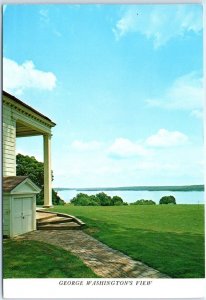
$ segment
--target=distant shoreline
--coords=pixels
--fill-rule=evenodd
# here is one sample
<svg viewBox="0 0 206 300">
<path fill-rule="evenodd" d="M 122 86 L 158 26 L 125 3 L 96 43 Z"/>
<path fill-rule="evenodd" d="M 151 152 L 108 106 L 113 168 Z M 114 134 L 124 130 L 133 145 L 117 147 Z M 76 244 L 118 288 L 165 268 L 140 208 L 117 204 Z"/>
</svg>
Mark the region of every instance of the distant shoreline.
<svg viewBox="0 0 206 300">
<path fill-rule="evenodd" d="M 182 186 L 140 186 L 120 187 L 105 187 L 99 188 L 101 187 L 87 188 L 68 188 L 60 187 L 54 188 L 55 191 L 72 190 L 81 191 L 79 192 L 86 191 L 177 191 L 175 192 L 182 191 L 186 192 L 199 191 L 204 191 L 204 185 L 186 185 Z"/>
</svg>

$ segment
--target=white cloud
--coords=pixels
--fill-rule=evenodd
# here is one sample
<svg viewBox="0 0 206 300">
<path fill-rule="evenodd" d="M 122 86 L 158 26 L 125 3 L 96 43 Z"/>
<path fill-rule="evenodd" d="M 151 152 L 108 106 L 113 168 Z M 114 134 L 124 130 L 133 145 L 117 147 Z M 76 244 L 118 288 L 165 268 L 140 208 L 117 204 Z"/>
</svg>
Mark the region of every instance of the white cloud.
<svg viewBox="0 0 206 300">
<path fill-rule="evenodd" d="M 58 153 L 54 153 L 53 162 L 54 179 L 55 181 L 54 186 L 80 187 L 117 186 L 148 185 L 163 185 L 192 184 L 202 182 L 203 175 L 202 174 L 203 169 L 199 162 L 203 159 L 203 146 L 190 144 L 186 144 L 181 147 L 155 148 L 152 152 L 152 156 L 148 151 L 148 155 L 142 156 L 137 156 L 127 159 L 111 159 L 106 151 L 88 152 L 81 155 L 77 151 L 70 149 L 70 152 L 66 151 L 59 156 Z"/>
<path fill-rule="evenodd" d="M 202 166 L 199 165 L 199 160 L 203 158 L 200 150 L 201 146 L 196 143 L 189 142 L 188 136 L 179 131 L 170 131 L 166 129 L 160 129 L 151 136 L 145 137 L 145 139 L 140 141 L 133 141 L 128 138 L 116 138 L 111 142 L 91 140 L 74 140 L 69 149 L 64 149 L 60 157 L 56 151 L 53 158 L 53 166 L 55 182 L 54 186 L 82 187 L 107 186 L 151 185 L 181 184 L 201 182 L 201 172 Z"/>
<path fill-rule="evenodd" d="M 199 110 L 194 110 L 191 112 L 191 116 L 193 116 L 197 118 L 198 119 L 203 119 L 203 111 Z"/>
<path fill-rule="evenodd" d="M 40 19 L 40 20 L 42 24 L 45 28 L 50 29 L 53 34 L 57 37 L 62 37 L 62 33 L 57 29 L 55 24 L 50 17 L 49 10 L 47 9 L 42 9 L 39 11 Z"/>
<path fill-rule="evenodd" d="M 176 146 L 185 144 L 188 140 L 188 137 L 184 134 L 178 131 L 169 131 L 165 129 L 160 129 L 157 133 L 147 138 L 146 143 L 148 146 L 157 147 L 165 147 Z"/>
<path fill-rule="evenodd" d="M 139 33 L 145 36 L 153 41 L 154 48 L 158 48 L 164 45 L 171 39 L 178 36 L 183 36 L 185 33 L 190 32 L 199 33 L 202 29 L 202 12 L 201 7 L 192 7 L 188 5 L 177 5 L 167 6 L 162 5 L 160 6 L 154 6 L 152 9 L 151 6 L 145 6 L 144 8 L 141 6 L 132 6 L 124 11 L 124 13 L 120 20 L 116 24 L 115 28 L 113 28 L 113 31 L 117 40 L 118 40 L 127 34 L 133 32 Z"/>
<path fill-rule="evenodd" d="M 43 23 L 49 24 L 50 20 L 49 15 L 49 11 L 46 9 L 41 9 L 39 12 L 39 13 L 41 17 L 41 21 L 45 22 Z"/>
<path fill-rule="evenodd" d="M 113 28 L 113 31 L 117 40 L 118 40 L 126 34 L 131 31 L 136 31 L 135 29 L 137 24 L 137 20 L 136 22 L 137 17 L 136 13 L 130 10 L 128 10 L 124 15 L 117 23 L 115 28 Z"/>
<path fill-rule="evenodd" d="M 59 31 L 55 29 L 53 30 L 53 34 L 57 36 L 58 37 L 62 37 L 62 33 Z"/>
<path fill-rule="evenodd" d="M 72 144 L 72 148 L 78 151 L 94 151 L 100 149 L 101 145 L 101 143 L 97 141 L 82 142 L 82 141 L 75 140 Z"/>
<path fill-rule="evenodd" d="M 3 58 L 3 87 L 6 91 L 14 93 L 21 94 L 24 90 L 29 88 L 33 88 L 41 90 L 48 90 L 50 91 L 54 89 L 56 85 L 56 76 L 51 72 L 46 72 L 37 69 L 32 61 L 27 61 L 20 65 L 12 60 L 7 58 Z"/>
<path fill-rule="evenodd" d="M 148 150 L 144 149 L 145 148 L 141 145 L 133 142 L 128 139 L 122 138 L 117 138 L 108 150 L 109 157 L 110 156 L 116 158 L 128 158 L 138 156 L 143 156 L 148 154 Z"/>
<path fill-rule="evenodd" d="M 161 107 L 167 109 L 193 110 L 201 110 L 203 107 L 203 80 L 200 76 L 199 77 L 195 71 L 190 73 L 176 79 L 168 89 L 158 98 L 153 98 L 145 100 L 149 106 L 154 106 Z"/>
<path fill-rule="evenodd" d="M 134 168 L 134 170 L 138 171 L 157 172 L 161 172 L 165 171 L 170 172 L 176 171 L 178 170 L 179 172 L 179 167 L 180 167 L 178 163 L 166 162 L 163 161 L 163 162 L 157 157 L 156 156 L 156 161 L 142 161 L 138 162 L 138 163 Z"/>
</svg>

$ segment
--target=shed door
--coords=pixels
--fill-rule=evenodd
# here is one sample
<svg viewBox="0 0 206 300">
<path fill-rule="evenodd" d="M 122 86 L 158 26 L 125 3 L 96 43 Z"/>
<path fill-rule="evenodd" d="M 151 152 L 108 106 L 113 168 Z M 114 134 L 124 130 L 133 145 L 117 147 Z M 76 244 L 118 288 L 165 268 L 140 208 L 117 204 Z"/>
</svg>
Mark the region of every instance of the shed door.
<svg viewBox="0 0 206 300">
<path fill-rule="evenodd" d="M 13 217 L 14 215 L 13 222 L 13 235 L 17 235 L 25 233 L 33 230 L 33 214 L 36 212 L 33 212 L 33 197 L 26 197 L 22 198 L 14 198 L 13 201 Z"/>
</svg>

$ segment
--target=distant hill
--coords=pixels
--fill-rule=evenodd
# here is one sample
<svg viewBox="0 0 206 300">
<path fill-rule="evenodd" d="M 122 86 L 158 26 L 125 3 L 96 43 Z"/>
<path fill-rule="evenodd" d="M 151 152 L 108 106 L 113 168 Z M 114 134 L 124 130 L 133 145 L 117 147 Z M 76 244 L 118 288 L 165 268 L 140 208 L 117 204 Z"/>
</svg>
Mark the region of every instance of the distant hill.
<svg viewBox="0 0 206 300">
<path fill-rule="evenodd" d="M 204 185 L 185 185 L 181 186 L 140 186 L 120 187 L 106 187 L 102 188 L 98 187 L 90 188 L 54 188 L 54 190 L 59 191 L 67 190 L 86 191 L 131 191 L 182 191 L 186 192 L 197 191 L 204 191 Z"/>
</svg>

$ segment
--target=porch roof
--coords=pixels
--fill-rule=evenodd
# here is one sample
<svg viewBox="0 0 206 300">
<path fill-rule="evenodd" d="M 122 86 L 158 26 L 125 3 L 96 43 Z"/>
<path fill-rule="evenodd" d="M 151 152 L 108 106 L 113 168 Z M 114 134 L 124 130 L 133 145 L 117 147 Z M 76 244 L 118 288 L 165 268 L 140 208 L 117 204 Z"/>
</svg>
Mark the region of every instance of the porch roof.
<svg viewBox="0 0 206 300">
<path fill-rule="evenodd" d="M 40 135 L 51 132 L 51 128 L 55 126 L 56 124 L 50 119 L 32 107 L 5 91 L 3 91 L 3 103 L 11 107 L 12 111 L 14 111 L 13 117 L 16 119 L 16 137 L 31 136 Z"/>
<path fill-rule="evenodd" d="M 14 101 L 15 103 L 20 105 L 34 113 L 42 118 L 43 118 L 48 121 L 50 122 L 51 127 L 53 127 L 57 124 L 55 123 L 50 119 L 49 118 L 38 111 L 36 110 L 32 107 L 20 100 L 14 96 L 5 91 L 3 91 L 3 95 Z"/>
</svg>

